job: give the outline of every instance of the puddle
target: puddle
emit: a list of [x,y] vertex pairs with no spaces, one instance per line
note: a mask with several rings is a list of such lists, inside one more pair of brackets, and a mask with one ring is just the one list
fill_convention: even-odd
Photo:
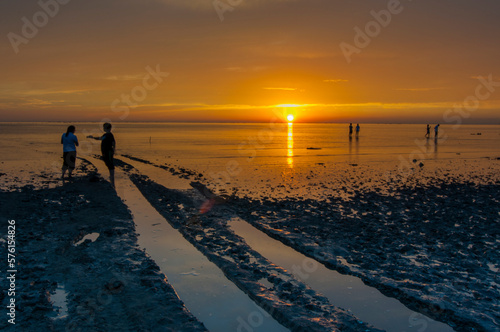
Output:
[[[236,218],[229,223],[233,230],[247,242],[251,247],[276,264],[292,272],[296,277],[327,297],[332,304],[350,311],[354,315],[360,319],[378,328],[391,332],[420,332],[425,328],[426,332],[450,332],[454,330],[446,324],[435,321],[419,313],[412,311],[395,299],[385,296],[375,288],[365,285],[359,278],[341,274],[325,267],[316,261],[273,239],[242,220]],[[188,185],[187,181],[174,182],[166,171],[156,167],[124,158],[140,171],[154,181],[166,187],[171,188],[173,184],[178,189],[187,189]],[[189,280],[185,280],[187,291],[183,296],[178,289],[179,283],[183,279],[198,279],[187,266],[184,270],[179,270],[177,274],[170,275],[166,273],[169,280],[193,314],[199,319],[205,323],[191,308],[187,303],[196,292],[189,292],[190,284]],[[158,230],[150,230],[154,236],[154,245],[158,244]],[[162,257],[154,258],[157,264],[166,260]],[[150,242],[146,247],[147,253],[153,246]],[[163,244],[171,240],[160,240]],[[226,283],[234,286],[230,281],[226,279]],[[227,326],[221,326],[223,330],[228,330]],[[172,271],[171,266],[164,270]],[[197,302],[196,294],[192,301]],[[196,249],[184,240],[192,249]],[[198,273],[201,269],[192,269]],[[215,330],[206,324],[209,330]],[[266,282],[262,280],[263,285],[267,286]],[[183,239],[181,235],[174,231],[177,235]],[[252,310],[255,312],[255,303]],[[262,331],[258,328],[253,331]],[[210,302],[209,307],[214,306]],[[213,315],[209,313],[209,319]],[[148,204],[149,208],[155,210]],[[149,225],[156,223],[152,221]],[[178,262],[173,265],[182,264]],[[280,328],[285,329],[280,324]]]
[[239,218],[233,218],[228,224],[234,232],[240,236],[255,250],[274,263],[290,271],[297,279],[301,280],[318,292],[326,296],[333,305],[348,310],[359,319],[372,325],[377,328],[392,332],[446,332],[454,330],[446,324],[433,320],[419,313],[412,311],[395,299],[385,296],[375,288],[365,285],[362,280],[354,276],[344,275],[329,269],[311,258],[307,257],[267,235]]
[[58,285],[56,289],[55,293],[50,295],[50,303],[51,301],[53,307],[56,314],[56,316],[50,318],[55,320],[58,319],[63,319],[67,317],[68,313],[67,301],[67,297],[68,293],[65,290],[64,286],[62,285]]
[[[289,331],[270,316],[261,314],[260,308],[243,292],[229,280],[225,276],[221,270],[194,247],[157,212],[142,195],[125,173],[117,170],[115,176],[116,192],[123,200],[133,214],[136,230],[139,235],[138,240],[139,246],[145,249],[167,277],[168,281],[173,287],[190,312],[211,331],[245,331],[250,318],[259,315],[259,326],[252,327],[252,331],[273,332]],[[88,158],[98,169],[101,174],[107,179],[107,171],[101,161],[92,158]]]
[[180,178],[171,174],[168,170],[148,164],[131,159],[124,156],[120,156],[118,157],[135,168],[141,173],[146,174],[153,181],[159,183],[163,183],[163,185],[170,189],[175,189],[179,190],[192,189],[190,185],[190,180]]
[[488,263],[488,266],[491,271],[495,273],[498,273],[500,269],[495,266],[498,266],[492,263]]
[[90,242],[94,242],[100,235],[100,233],[92,233],[85,235],[82,239],[74,244],[76,246],[78,246],[87,240],[90,240]]

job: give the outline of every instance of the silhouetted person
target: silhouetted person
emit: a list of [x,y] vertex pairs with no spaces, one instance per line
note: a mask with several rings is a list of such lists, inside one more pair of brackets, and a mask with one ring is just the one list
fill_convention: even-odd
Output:
[[436,140],[438,138],[439,126],[441,125],[437,124],[434,128],[435,136]]
[[92,138],[97,140],[101,140],[101,149],[102,157],[110,173],[110,181],[112,186],[115,187],[114,176],[114,153],[116,145],[115,141],[114,136],[111,132],[112,126],[110,123],[104,123],[103,126],[104,133],[101,137],[87,136],[88,138]]
[[358,136],[360,131],[360,126],[358,123],[356,126],[356,136]]
[[430,136],[430,126],[428,123],[426,129],[426,133],[425,137],[429,138]]
[[68,171],[68,177],[70,178],[72,177],[72,173],[75,168],[76,160],[76,146],[79,146],[78,140],[75,134],[76,129],[74,125],[70,125],[67,129],[66,133],[63,133],[61,139],[61,144],[63,144],[63,156],[62,177],[63,181],[67,169]]
[[349,126],[349,136],[352,136],[353,131],[353,127],[351,122]]

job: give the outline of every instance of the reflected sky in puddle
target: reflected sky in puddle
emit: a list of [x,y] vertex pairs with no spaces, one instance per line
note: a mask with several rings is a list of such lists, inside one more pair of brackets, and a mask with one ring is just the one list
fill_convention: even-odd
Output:
[[86,235],[82,238],[82,239],[74,244],[76,246],[80,245],[81,244],[87,240],[91,240],[89,241],[93,242],[101,235],[98,233],[91,233]]
[[[133,214],[136,225],[136,230],[140,235],[138,241],[140,246],[145,248],[147,252],[158,265],[188,309],[211,331],[234,331],[241,330],[248,318],[258,314],[262,321],[258,326],[253,327],[253,331],[289,331],[270,316],[262,314],[253,301],[230,281],[224,275],[220,269],[183,238],[181,234],[170,226],[167,222],[147,201],[124,173],[120,172],[116,174],[117,193],[125,202]],[[93,164],[99,166],[98,161]]]
[[68,313],[67,301],[67,297],[68,293],[66,291],[64,287],[64,285],[58,285],[55,292],[52,294],[50,294],[50,300],[49,300],[52,304],[54,309],[55,315],[56,313],[55,317],[50,317],[53,319],[63,319],[67,317]]
[[330,301],[334,305],[350,311],[358,318],[376,327],[391,332],[420,332],[424,326],[426,332],[442,332],[453,331],[453,329],[445,324],[430,319],[407,308],[395,299],[387,297],[374,288],[365,285],[359,278],[347,275],[343,275],[335,271],[328,269],[316,261],[299,253],[293,249],[269,237],[264,233],[238,218],[234,218],[228,223],[237,235],[241,235],[250,246],[274,263],[290,271],[294,276],[307,284],[312,288],[326,296]]

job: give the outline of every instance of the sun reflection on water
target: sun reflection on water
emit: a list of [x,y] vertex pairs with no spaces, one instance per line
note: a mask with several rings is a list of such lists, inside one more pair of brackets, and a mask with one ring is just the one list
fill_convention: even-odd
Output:
[[288,141],[287,139],[288,145],[288,155],[287,153],[288,158],[287,160],[289,168],[293,168],[293,158],[294,154],[293,150],[294,146],[293,129],[293,124],[294,123],[290,122],[288,124]]

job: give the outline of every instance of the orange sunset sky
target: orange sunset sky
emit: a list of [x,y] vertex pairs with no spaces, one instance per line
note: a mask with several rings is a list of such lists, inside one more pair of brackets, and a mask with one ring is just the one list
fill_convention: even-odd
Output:
[[[343,122],[424,123],[431,122],[500,123],[500,0],[392,0],[388,1],[330,0],[48,0],[33,1],[4,0],[1,4],[0,121],[99,121],[104,118],[120,121],[266,122],[277,114],[294,113],[297,122]],[[283,111],[284,104],[297,106]]]

